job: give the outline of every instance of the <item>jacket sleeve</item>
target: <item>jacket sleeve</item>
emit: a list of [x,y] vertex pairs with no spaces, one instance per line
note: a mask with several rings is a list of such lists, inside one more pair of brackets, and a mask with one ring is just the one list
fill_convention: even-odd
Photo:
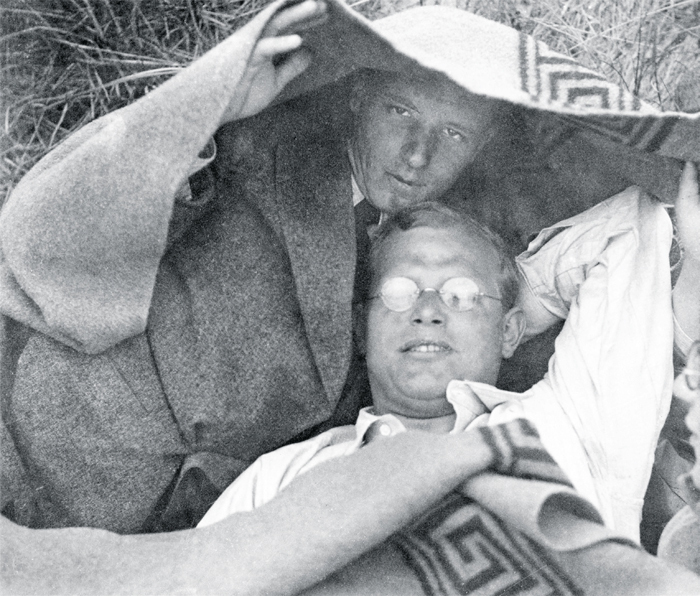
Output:
[[159,263],[165,249],[174,198],[189,176],[205,163],[199,156],[218,126],[225,109],[231,102],[256,42],[275,6],[270,9],[142,99],[86,126],[38,163],[17,186],[0,214],[0,311],[83,352],[97,353],[144,330]]

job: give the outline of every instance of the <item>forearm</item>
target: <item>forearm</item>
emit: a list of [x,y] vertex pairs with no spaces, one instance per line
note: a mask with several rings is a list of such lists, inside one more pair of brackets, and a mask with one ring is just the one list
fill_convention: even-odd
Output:
[[[674,314],[678,325],[684,334],[692,341],[700,339],[700,262],[687,253],[683,261],[681,272],[673,291],[673,304]],[[684,346],[677,339],[676,344],[685,352]]]
[[673,291],[673,308],[677,324],[685,335],[685,342],[676,341],[677,346],[683,351],[689,347],[688,343],[700,339],[700,194],[698,188],[698,176],[696,167],[692,163],[687,163],[681,176],[675,207],[677,218],[677,227],[680,244],[683,250],[683,257],[680,274]]
[[528,341],[534,337],[543,333],[563,318],[548,310],[530,287],[521,271],[519,278],[520,283],[517,304],[522,310],[525,316],[526,326],[522,341],[523,343]]
[[[236,586],[240,594],[291,594],[314,584],[388,538],[471,476],[487,468],[492,460],[491,452],[477,432],[458,435],[437,435],[406,433],[387,441],[373,443],[352,456],[324,464],[301,476],[272,502],[245,517],[234,516],[207,529],[230,544],[237,555],[218,581]],[[217,557],[216,540],[210,541],[211,557]]]
[[567,318],[572,302],[576,300],[580,289],[586,279],[588,270],[603,257],[611,239],[633,225],[638,216],[637,209],[639,190],[628,189],[604,203],[596,206],[581,214],[542,231],[525,252],[518,256],[517,263],[521,279],[518,301],[526,316],[527,325],[525,339],[541,333],[556,322]]
[[521,279],[519,304],[525,313],[527,322],[526,339],[542,332],[559,320],[567,319],[572,303],[576,302],[591,269],[599,263],[606,266],[614,239],[633,230],[640,234],[650,220],[659,231],[659,241],[667,242],[661,219],[667,220],[666,215],[656,217],[663,209],[661,205],[648,197],[638,188],[632,187],[579,215],[564,221],[542,232],[527,251],[517,258]]
[[683,270],[673,291],[673,307],[678,326],[684,335],[683,342],[679,337],[676,342],[683,352],[686,353],[688,340],[693,341],[700,340],[700,262],[691,262],[687,259],[683,266]]
[[252,513],[235,515],[208,528],[148,536],[120,536],[96,530],[31,531],[10,524],[4,533],[3,558],[11,557],[20,574],[4,575],[8,592],[164,594],[190,593],[223,594],[294,594],[318,582],[385,540],[472,475],[490,466],[492,455],[479,433],[444,435],[406,433],[386,441],[379,441],[351,456],[324,464],[301,476],[275,500]]
[[561,552],[550,552],[553,558],[584,594],[606,596],[613,594],[620,596],[636,596],[681,595],[688,596],[700,593],[700,577],[686,569],[652,556],[641,549],[635,549],[623,544],[612,542],[603,542],[579,551]]

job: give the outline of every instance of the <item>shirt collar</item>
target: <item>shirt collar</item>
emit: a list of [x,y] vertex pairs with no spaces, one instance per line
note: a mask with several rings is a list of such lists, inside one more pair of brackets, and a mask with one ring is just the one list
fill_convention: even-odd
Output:
[[[462,432],[477,416],[490,411],[501,403],[515,399],[521,400],[522,394],[505,391],[484,383],[460,380],[453,380],[448,384],[446,395],[448,402],[453,405],[456,415],[455,423],[451,433]],[[370,434],[378,433],[382,436],[389,437],[406,431],[405,427],[399,419],[392,414],[376,415],[372,406],[361,409],[356,422],[356,438],[352,446],[359,448],[363,443],[368,442]]]
[[360,189],[355,178],[354,174],[351,174],[352,188],[353,203],[353,207],[354,207],[365,199],[365,198]]
[[406,431],[406,429],[400,420],[391,414],[378,415],[374,413],[373,405],[360,410],[356,423],[356,438],[353,446],[359,448],[366,440],[370,427],[379,432],[381,436],[389,437]]

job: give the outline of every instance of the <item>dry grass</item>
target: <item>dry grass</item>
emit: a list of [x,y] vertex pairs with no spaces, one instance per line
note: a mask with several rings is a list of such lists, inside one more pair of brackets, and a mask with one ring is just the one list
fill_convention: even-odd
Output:
[[2,13],[3,33],[2,42],[4,135],[2,141],[2,172],[5,185],[12,186],[31,165],[68,134],[88,121],[128,104],[172,74],[179,65],[185,64],[217,43],[266,4],[266,0],[211,1],[167,0],[9,0]]
[[[675,92],[679,81],[687,72],[700,73],[700,2],[696,0],[567,0],[560,2],[517,2],[501,0],[489,5],[492,9],[479,11],[486,16],[502,20],[546,42],[550,47],[575,58],[590,67],[623,84],[632,92],[653,104],[667,110],[681,109]],[[488,14],[494,7],[498,7],[496,14]]]
[[[2,101],[5,131],[0,143],[2,183],[0,197],[50,148],[86,122],[129,103],[173,73],[174,69],[206,51],[257,12],[268,0],[5,0],[0,19],[2,23]],[[423,0],[423,4],[442,3],[463,8],[531,33],[555,48],[620,82],[646,100],[665,109],[680,109],[683,99],[676,93],[680,82],[700,73],[700,0]],[[373,19],[422,2],[418,0],[352,0],[360,12]]]

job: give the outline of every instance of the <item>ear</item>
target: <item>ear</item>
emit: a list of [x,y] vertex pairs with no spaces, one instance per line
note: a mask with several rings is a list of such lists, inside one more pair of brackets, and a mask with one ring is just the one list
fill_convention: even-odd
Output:
[[506,359],[511,357],[523,338],[526,326],[526,321],[524,313],[520,307],[516,306],[506,313],[503,320],[502,347],[502,357]]
[[367,322],[367,309],[365,303],[357,303],[353,305],[353,317],[355,321],[353,336],[354,341],[358,351],[362,356],[366,356],[366,344]]

